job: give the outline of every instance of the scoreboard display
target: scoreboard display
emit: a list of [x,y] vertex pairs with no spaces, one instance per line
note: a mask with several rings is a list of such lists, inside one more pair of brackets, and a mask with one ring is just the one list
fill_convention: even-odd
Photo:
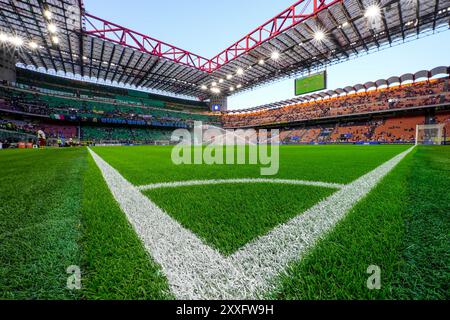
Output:
[[327,88],[327,75],[326,71],[322,72],[295,80],[295,95],[297,96],[318,91],[323,90]]

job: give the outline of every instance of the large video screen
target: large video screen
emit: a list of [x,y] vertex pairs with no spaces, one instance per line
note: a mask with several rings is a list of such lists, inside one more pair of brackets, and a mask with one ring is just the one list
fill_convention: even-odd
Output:
[[296,79],[295,84],[295,92],[296,96],[297,96],[318,91],[323,90],[327,88],[327,74],[325,70],[323,72],[312,75],[298,79]]

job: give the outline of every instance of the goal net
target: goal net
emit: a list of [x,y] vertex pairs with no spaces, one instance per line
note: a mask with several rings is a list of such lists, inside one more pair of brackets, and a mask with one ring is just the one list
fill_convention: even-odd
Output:
[[444,138],[444,130],[445,124],[434,124],[432,125],[418,125],[416,132],[416,145],[442,145]]

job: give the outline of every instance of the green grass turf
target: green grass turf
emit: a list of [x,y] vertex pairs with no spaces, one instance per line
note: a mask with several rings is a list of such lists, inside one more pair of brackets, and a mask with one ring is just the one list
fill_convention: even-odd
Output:
[[283,223],[300,214],[324,198],[332,194],[336,190],[325,188],[296,185],[264,184],[232,184],[197,186],[174,188],[164,188],[147,191],[146,194],[158,205],[184,226],[195,233],[207,243],[213,246],[225,255],[232,254],[238,249],[257,237],[266,234],[278,225]]
[[407,186],[408,201],[405,212],[405,234],[402,240],[402,248],[401,263],[398,273],[392,282],[393,288],[392,298],[399,299],[450,299],[450,208],[450,148],[421,147],[417,153],[412,163],[413,167],[409,176]]
[[[349,183],[405,150],[410,146],[399,146],[280,146],[280,169],[278,174],[271,178],[292,179],[299,179],[343,183]],[[240,178],[260,178],[260,165],[174,165],[171,160],[171,147],[98,147],[93,149],[100,156],[118,170],[123,176],[136,185],[143,185],[152,183],[176,181]]]
[[[0,187],[0,299],[163,299],[172,298],[168,292],[167,283],[158,266],[151,260],[110,193],[99,171],[85,149],[68,149],[60,150],[49,149],[45,150],[9,150],[0,152],[0,166],[2,170]],[[67,279],[66,268],[72,265],[81,266],[83,290],[79,291],[66,290]]]
[[[86,149],[67,149],[63,150],[1,150],[0,155],[0,299],[171,299],[166,281],[159,268],[149,257],[118,207]],[[450,203],[450,148],[420,147],[410,155],[322,241],[301,261],[291,265],[287,274],[278,279],[277,288],[267,297],[281,299],[449,299],[450,261],[449,257]],[[347,183],[407,148],[403,146],[360,147],[352,146],[294,146],[281,148],[281,170],[277,178],[318,180]],[[96,148],[97,152],[137,184],[178,180],[259,177],[259,167],[245,166],[173,166],[170,162],[170,148]],[[191,213],[181,208],[172,211],[187,219],[189,214],[205,219],[210,218],[227,225],[226,216],[214,216],[213,212],[196,211],[194,200],[200,199],[198,205],[203,206],[216,196],[208,190],[217,187],[227,195],[208,205],[223,208],[250,207],[250,200],[258,199],[259,212],[279,210],[266,195],[283,199],[290,193],[279,192],[280,185],[259,185],[237,192],[241,186],[207,186],[208,193],[200,194],[201,187],[193,187],[183,194],[177,189],[160,191],[166,193],[155,200],[162,205],[169,199],[191,199]],[[70,265],[80,265],[83,273],[83,290],[76,292],[66,290],[66,268]],[[256,221],[254,230],[243,235],[249,239],[270,229],[269,215],[261,215],[246,209],[246,219]],[[368,291],[366,269],[370,264],[380,265],[382,272],[382,290]],[[245,242],[218,231],[225,252],[231,252]],[[286,208],[308,204],[299,199],[277,204]],[[211,233],[215,226],[203,222],[198,232]],[[283,212],[274,217],[280,224],[290,217]],[[236,197],[244,199],[238,202],[232,200]]]
[[[450,148],[420,147],[410,155],[365,199],[356,206],[340,224],[301,261],[291,265],[287,274],[280,277],[278,286],[268,297],[274,299],[449,299],[450,261],[449,257],[450,203]],[[377,265],[381,268],[382,290],[371,291],[367,289],[366,283],[369,276],[366,271],[369,265]]]
[[84,152],[77,150],[37,150],[17,151],[1,151],[0,156],[1,177],[0,187],[0,299],[74,299],[79,297],[79,293],[67,290],[66,285],[67,279],[66,268],[80,263],[80,252],[77,244],[81,236],[80,223],[80,199],[82,195],[82,174],[85,165]]
[[151,258],[146,251],[114,199],[93,159],[89,155],[87,168],[83,180],[84,193],[82,201],[82,234],[81,249],[83,261],[83,270],[85,275],[83,297],[88,299],[151,300],[174,299],[170,293],[166,279],[159,267]]

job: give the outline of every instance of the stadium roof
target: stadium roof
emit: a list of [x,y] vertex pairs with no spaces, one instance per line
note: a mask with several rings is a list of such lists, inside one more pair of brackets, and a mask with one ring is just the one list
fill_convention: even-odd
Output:
[[0,42],[10,42],[19,47],[19,64],[79,76],[85,79],[96,79],[121,85],[131,85],[141,88],[158,90],[206,99],[213,95],[228,95],[266,83],[273,80],[306,72],[318,67],[343,61],[361,52],[366,52],[438,29],[449,30],[450,0],[382,0],[378,2],[371,0],[300,0],[229,47],[211,60],[97,17],[85,11],[81,0],[0,0]]

